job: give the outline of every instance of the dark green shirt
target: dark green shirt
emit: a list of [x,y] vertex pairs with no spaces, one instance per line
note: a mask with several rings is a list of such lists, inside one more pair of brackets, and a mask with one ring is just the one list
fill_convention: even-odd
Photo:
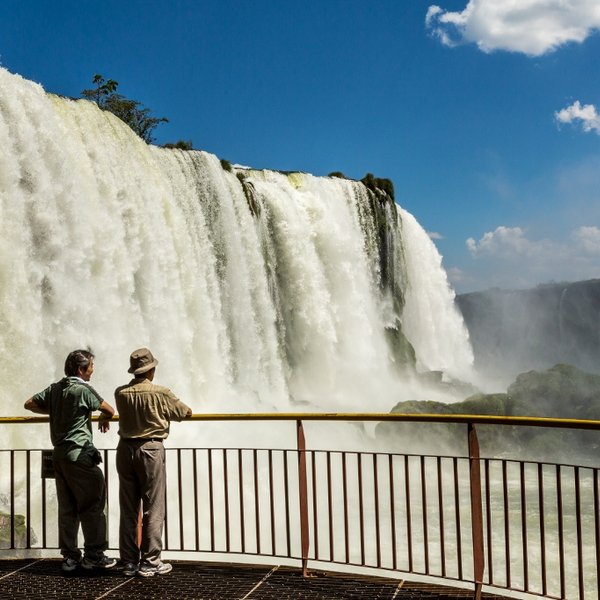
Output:
[[95,452],[91,424],[91,413],[99,409],[103,400],[93,388],[81,379],[77,377],[66,377],[56,383],[52,384],[41,392],[33,396],[33,400],[40,408],[48,410],[49,415],[51,439],[54,449],[54,458],[75,461],[82,455],[91,455]]

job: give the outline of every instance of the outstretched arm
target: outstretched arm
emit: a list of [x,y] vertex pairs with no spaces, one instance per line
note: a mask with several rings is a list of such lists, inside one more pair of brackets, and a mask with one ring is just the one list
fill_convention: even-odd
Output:
[[35,402],[33,398],[29,398],[24,404],[24,409],[28,410],[37,414],[42,414],[46,415],[49,414],[47,409],[42,408]]
[[105,401],[102,402],[99,408],[101,413],[98,424],[99,430],[104,433],[110,429],[110,425],[109,420],[113,417],[115,412],[113,407]]

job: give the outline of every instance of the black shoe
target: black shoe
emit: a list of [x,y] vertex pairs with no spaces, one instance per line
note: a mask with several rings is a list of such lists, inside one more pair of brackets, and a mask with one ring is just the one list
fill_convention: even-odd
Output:
[[91,559],[87,556],[83,558],[81,565],[84,569],[88,570],[97,569],[109,569],[113,567],[117,564],[117,560],[109,557],[105,555],[101,555],[101,557],[97,559]]
[[80,560],[68,557],[63,559],[61,566],[62,572],[72,572],[77,569],[80,564]]

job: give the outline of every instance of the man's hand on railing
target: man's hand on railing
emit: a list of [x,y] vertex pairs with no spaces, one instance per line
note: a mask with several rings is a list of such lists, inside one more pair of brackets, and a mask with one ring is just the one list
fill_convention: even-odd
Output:
[[98,428],[102,433],[106,433],[110,428],[110,418],[112,417],[106,417],[105,415],[101,415],[98,419]]

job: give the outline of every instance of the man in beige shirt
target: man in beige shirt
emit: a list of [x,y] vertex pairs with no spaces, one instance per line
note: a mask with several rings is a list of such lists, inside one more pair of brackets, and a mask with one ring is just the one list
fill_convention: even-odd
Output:
[[[120,485],[120,517],[119,546],[124,576],[138,575],[148,577],[158,574],[168,574],[172,569],[172,565],[161,562],[162,534],[165,516],[166,473],[163,440],[167,438],[171,420],[179,421],[192,415],[192,410],[175,396],[170,389],[152,383],[158,362],[148,348],[141,348],[131,353],[129,373],[135,375],[133,380],[115,390],[115,397],[119,420],[119,441],[116,459]],[[142,510],[142,536],[140,548],[137,543],[137,527],[140,505]]]

